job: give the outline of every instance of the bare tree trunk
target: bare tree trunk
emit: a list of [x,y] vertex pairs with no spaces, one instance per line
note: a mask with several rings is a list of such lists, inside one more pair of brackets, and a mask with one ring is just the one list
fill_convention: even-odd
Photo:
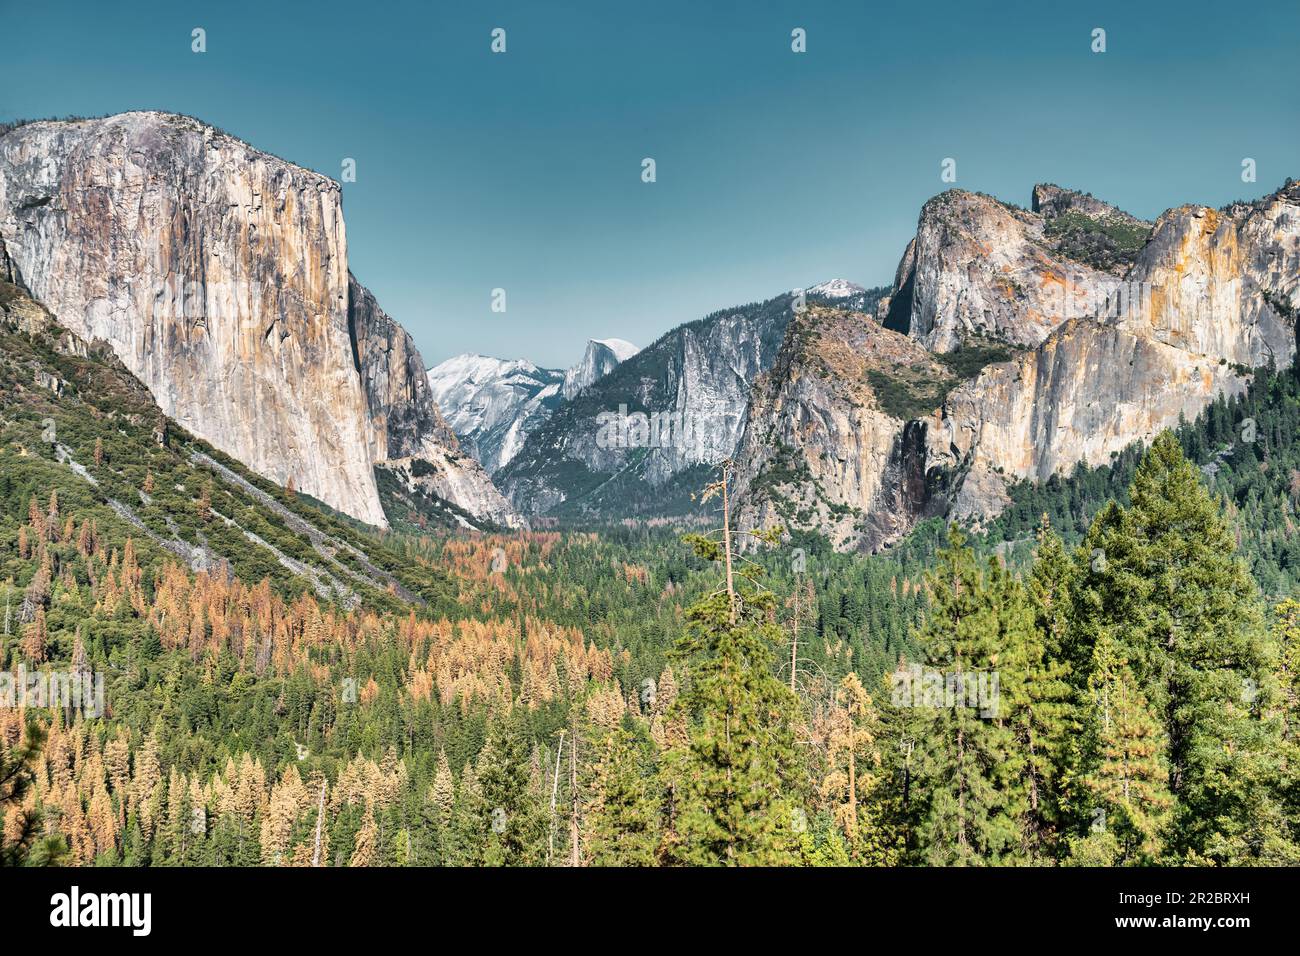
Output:
[[796,693],[797,648],[798,644],[800,615],[800,587],[796,586],[794,593],[794,620],[791,644],[790,689],[792,695]]
[[570,777],[571,799],[570,828],[570,866],[579,867],[580,855],[578,816],[577,751],[576,714],[574,714],[570,748],[571,756]]
[[558,777],[562,755],[565,730],[561,729],[559,733],[559,742],[557,752],[555,769],[553,779],[553,787],[550,808],[550,825],[548,837],[548,852],[547,861],[550,866],[553,855],[556,824],[556,811],[558,792]]
[[724,549],[726,572],[726,584],[729,602],[730,623],[734,625],[736,621],[736,601],[733,578],[730,522],[729,507],[729,492],[730,462],[728,461],[722,464],[722,478],[724,537]]
[[318,818],[316,827],[312,866],[317,868],[320,864],[322,836],[322,831],[324,812],[324,804],[326,789],[326,783],[322,781],[321,791],[319,800],[318,811]]
[[856,840],[857,824],[856,770],[855,755],[855,743],[851,723],[850,723],[848,763],[849,803],[849,835]]

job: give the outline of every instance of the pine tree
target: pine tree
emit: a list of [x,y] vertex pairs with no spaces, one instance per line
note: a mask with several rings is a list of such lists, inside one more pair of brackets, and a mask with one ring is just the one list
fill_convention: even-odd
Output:
[[457,866],[476,866],[482,864],[484,850],[491,823],[488,809],[485,803],[476,768],[472,761],[465,764],[458,784],[448,845],[448,863]]
[[848,859],[869,865],[889,865],[896,862],[895,853],[879,829],[880,811],[876,804],[882,788],[881,724],[874,703],[863,687],[856,673],[851,671],[841,681],[826,719],[827,772],[821,783],[822,796],[831,803],[833,819],[844,839],[835,839],[836,846],[842,846]]
[[1095,755],[1095,764],[1084,776],[1081,789],[1088,799],[1088,836],[1074,839],[1071,853],[1075,861],[1092,865],[1157,862],[1161,857],[1173,802],[1169,792],[1165,733],[1114,640],[1106,633],[1096,645],[1089,681],[1087,751]]
[[1117,644],[1115,655],[1129,664],[1134,680],[1161,721],[1168,753],[1169,789],[1175,801],[1169,848],[1175,861],[1194,862],[1209,859],[1227,863],[1238,820],[1276,817],[1262,764],[1270,763],[1275,745],[1260,725],[1255,692],[1268,681],[1268,647],[1260,626],[1255,585],[1235,553],[1235,540],[1219,509],[1170,432],[1157,437],[1136,470],[1127,510],[1113,505],[1099,513],[1086,538],[1074,613],[1082,640],[1095,647],[1104,636],[1112,634]]
[[22,653],[28,662],[35,664],[40,664],[45,660],[48,637],[45,608],[38,604],[35,610],[33,619],[26,627],[21,644]]
[[349,867],[369,867],[377,865],[379,834],[378,826],[374,814],[372,804],[367,803],[360,828],[356,834],[354,851],[349,861]]
[[772,673],[771,649],[781,637],[761,604],[741,601],[736,622],[731,621],[732,609],[724,593],[708,596],[690,608],[680,651],[687,670],[686,685],[677,702],[689,719],[688,741],[669,752],[667,763],[673,770],[678,801],[677,820],[681,861],[693,865],[777,865],[790,862],[795,854],[793,795],[802,789],[796,782],[798,764],[792,730],[794,703],[787,686]]
[[1277,655],[1276,678],[1279,698],[1278,702],[1283,719],[1283,736],[1289,742],[1300,743],[1300,601],[1287,599],[1274,607],[1274,621],[1273,632]]
[[927,578],[933,597],[919,638],[929,668],[920,688],[912,687],[914,706],[916,694],[924,695],[925,721],[918,783],[924,788],[927,802],[919,833],[924,859],[932,865],[993,865],[1017,862],[1021,856],[1024,798],[1020,777],[1024,762],[1002,709],[999,691],[992,682],[1000,667],[1001,637],[1008,616],[1023,612],[1021,608],[1004,606],[1004,589],[988,586],[960,529],[951,527],[948,547],[939,552],[937,569]]
[[926,810],[925,791],[917,784],[928,721],[925,710],[912,704],[912,671],[906,660],[899,660],[894,670],[883,678],[879,706],[882,742],[880,749],[882,758],[879,832],[882,844],[900,861],[915,862],[919,859],[919,829]]
[[547,830],[546,812],[530,771],[530,749],[524,728],[524,710],[520,707],[495,721],[478,762],[478,783],[481,788],[483,805],[488,815],[484,862],[489,865],[535,865],[544,862]]
[[582,813],[583,824],[582,843],[588,863],[594,866],[650,866],[655,864],[659,840],[659,799],[653,783],[655,778],[649,767],[649,756],[647,744],[630,730],[617,726],[605,733],[598,744],[588,791],[591,795]]
[[[780,865],[797,859],[796,822],[803,812],[796,802],[808,785],[800,775],[792,728],[797,718],[797,703],[787,687],[773,672],[773,649],[786,643],[775,618],[775,601],[771,593],[758,590],[751,570],[736,570],[741,558],[734,552],[728,505],[729,464],[724,462],[722,479],[706,488],[705,499],[718,495],[722,500],[721,542],[705,535],[686,535],[700,557],[723,564],[725,587],[700,599],[688,609],[686,630],[675,651],[686,670],[685,685],[674,706],[688,727],[687,739],[670,749],[664,763],[674,801],[674,817],[670,822],[671,852],[678,861],[694,865]],[[776,536],[757,531],[755,537],[770,541]]]
[[1039,557],[1031,574],[1028,594],[1010,574],[996,567],[990,570],[990,586],[996,590],[1001,622],[999,641],[1003,649],[998,658],[1001,698],[1005,703],[1007,723],[1014,735],[1018,759],[1023,760],[1022,781],[1026,812],[1022,825],[1024,851],[1036,860],[1056,857],[1058,836],[1065,822],[1062,788],[1068,743],[1071,736],[1072,690],[1066,678],[1071,668],[1061,658],[1060,649],[1068,629],[1070,599],[1068,561],[1058,539],[1049,532],[1040,537]]
[[29,719],[21,746],[13,751],[8,750],[0,739],[0,820],[5,825],[0,831],[0,866],[15,866],[33,863],[41,865],[62,865],[65,847],[61,838],[49,837],[38,841],[36,836],[41,824],[41,814],[24,809],[25,799],[35,780],[34,769],[46,740],[46,732],[39,724]]
[[440,749],[434,778],[429,790],[424,812],[425,823],[428,831],[427,845],[432,857],[431,863],[445,864],[450,853],[451,829],[455,804],[455,785],[445,749]]

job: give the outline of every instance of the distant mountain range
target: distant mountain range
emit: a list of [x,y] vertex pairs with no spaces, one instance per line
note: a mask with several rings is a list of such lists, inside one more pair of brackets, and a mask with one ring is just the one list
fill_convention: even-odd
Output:
[[440,408],[447,410],[447,418],[463,445],[491,473],[497,472],[519,452],[528,434],[541,424],[563,400],[569,400],[639,351],[635,345],[620,339],[589,340],[581,360],[565,371],[545,369],[523,359],[505,360],[476,355],[459,355],[429,370],[428,379],[434,400]]

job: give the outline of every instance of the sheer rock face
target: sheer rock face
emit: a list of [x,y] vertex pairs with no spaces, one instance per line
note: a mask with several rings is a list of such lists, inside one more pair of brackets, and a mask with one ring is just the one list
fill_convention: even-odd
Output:
[[[715,464],[735,452],[754,379],[774,361],[791,308],[789,294],[761,303],[728,310],[676,328],[630,358],[556,409],[553,415],[530,434],[521,450],[498,475],[515,506],[541,514],[615,477],[632,475],[650,494],[693,466]],[[640,414],[662,423],[653,435],[641,435],[634,421]],[[617,503],[604,510],[612,517],[624,516],[623,505]],[[632,424],[620,430],[619,421]]]
[[[1091,314],[1058,323],[1043,340],[951,389],[931,413],[907,422],[884,414],[874,389],[858,387],[878,356],[889,355],[882,333],[853,331],[842,319],[823,324],[808,347],[795,347],[801,325],[792,325],[772,376],[757,387],[736,469],[742,523],[811,526],[827,532],[838,547],[874,548],[903,534],[920,517],[941,512],[963,517],[993,516],[1007,504],[1009,482],[1067,473],[1080,461],[1104,465],[1116,451],[1196,415],[1219,394],[1244,390],[1246,369],[1268,363],[1287,366],[1295,357],[1295,314],[1300,301],[1300,183],[1258,201],[1218,210],[1188,206],[1165,212],[1121,279],[1099,270],[1079,274],[1085,299],[1100,303]],[[915,343],[941,353],[958,342],[971,303],[989,290],[987,263],[975,263],[971,236],[1024,241],[1030,274],[1044,262],[1032,247],[1032,222],[988,199],[958,201],[963,229],[926,225],[943,217],[923,212],[921,229],[901,263],[893,297],[906,297],[909,282],[921,290],[911,316],[932,302],[946,303],[910,331]],[[1046,217],[1076,212],[1098,221],[1145,225],[1083,194],[1041,187],[1034,199]],[[1011,321],[1000,327],[1026,333],[1010,341],[1032,340],[1041,315],[1031,300],[1009,297]],[[761,480],[781,445],[793,453],[774,474],[803,476],[782,483]],[[924,349],[909,357],[893,342],[894,368],[924,368]],[[827,379],[827,354],[862,352],[856,365],[845,358]],[[812,521],[790,522],[789,515],[801,513]],[[888,300],[876,315],[889,321]],[[953,292],[928,298],[927,288]],[[796,506],[782,511],[782,498]]]
[[[410,377],[363,365],[373,350],[355,348],[349,329],[350,281],[340,187],[328,178],[277,159],[188,117],[135,111],[99,120],[32,123],[0,137],[0,233],[16,276],[63,324],[88,340],[104,340],[154,395],[165,414],[275,482],[288,483],[365,522],[386,526],[372,468],[390,441],[408,442],[424,411],[384,406],[383,423],[375,424],[371,399]],[[420,361],[407,340],[397,344]]]
[[755,384],[743,438],[736,454],[735,491],[738,501],[737,522],[742,531],[757,527],[814,528],[827,535],[837,549],[874,549],[906,532],[929,502],[924,473],[924,426],[908,427],[901,418],[885,410],[870,379],[872,370],[895,375],[903,368],[914,381],[940,381],[947,373],[924,348],[899,333],[881,327],[869,316],[858,312],[812,307],[792,322],[774,367]]
[[[933,351],[948,352],[973,339],[991,339],[1016,346],[1035,347],[1066,319],[1091,315],[1118,286],[1129,265],[1128,256],[1107,233],[1119,230],[1129,238],[1144,236],[1151,225],[1087,194],[1051,185],[1034,187],[1032,211],[1021,210],[984,195],[952,189],[928,201],[921,211],[916,234],[901,258],[892,294],[881,304],[877,315],[886,326],[907,333]],[[1078,256],[1078,230],[1086,230],[1091,257]]]
[[1219,393],[1235,394],[1245,388],[1245,379],[1216,359],[1183,351],[1148,337],[1084,320],[1071,320],[1036,350],[989,369],[955,391],[927,422],[927,466],[959,477],[952,494],[953,514],[958,517],[993,516],[1009,501],[1005,486],[1016,479],[1045,480],[1054,474],[1067,473],[1081,460],[1097,466],[1135,440],[1148,440],[1179,421],[1180,415],[1192,420]]
[[349,275],[349,299],[348,320],[355,361],[363,385],[369,422],[370,460],[401,475],[418,475],[421,489],[448,500],[473,515],[500,525],[517,526],[520,520],[483,471],[481,464],[462,452],[457,438],[435,404],[424,362],[409,333],[382,310],[372,294]]
[[909,244],[900,263],[893,294],[881,304],[879,314],[883,324],[907,333],[931,351],[948,352],[973,338],[988,338],[1018,346],[1036,346],[1069,316],[1072,305],[1107,280],[1107,275],[1087,265],[1054,254],[1044,234],[1044,217],[1006,205],[990,197],[952,189],[928,201],[922,209],[915,238]]
[[1001,508],[1006,481],[1022,478],[1040,480],[1069,470],[1080,460],[1096,466],[1134,440],[1148,440],[1183,417],[1193,418],[1220,393],[1237,394],[1247,385],[1242,369],[1267,364],[1290,365],[1295,355],[1294,311],[1300,300],[1300,184],[1294,184],[1256,203],[1219,212],[1203,207],[1180,207],[1164,214],[1124,282],[1134,293],[1112,300],[1101,316],[1068,322],[1032,352],[990,369],[954,392],[929,421],[930,467],[941,466],[964,476],[952,501],[959,515],[992,514]]
[[348,356],[346,239],[337,183],[262,154],[193,120],[153,113],[128,113],[100,121],[35,123],[0,138],[0,232],[24,284],[66,325],[84,338],[105,340],[178,423],[281,484],[293,479],[299,489],[373,524],[385,523],[370,470],[362,389]]
[[604,340],[589,340],[581,360],[565,372],[561,391],[564,399],[571,399],[638,352],[638,347],[622,339],[613,338]]

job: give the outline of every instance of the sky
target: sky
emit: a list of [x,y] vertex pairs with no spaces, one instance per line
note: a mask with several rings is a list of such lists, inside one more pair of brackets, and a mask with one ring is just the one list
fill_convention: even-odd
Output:
[[[120,0],[0,0],[5,37],[0,120],[155,109],[193,114],[271,153],[339,179],[345,157],[356,161],[356,180],[343,185],[351,269],[387,312],[411,330],[429,366],[465,351],[565,367],[578,359],[588,338],[623,337],[643,347],[673,327],[712,312],[838,276],[871,286],[889,283],[925,200],[953,184],[1027,207],[1034,182],[1081,188],[1147,219],[1186,201],[1216,205],[1266,194],[1300,171],[1300,75],[1295,52],[1300,2],[984,3],[975,2],[585,2],[455,3],[432,0]],[[1241,181],[1244,158],[1255,159],[1258,182]],[[956,160],[956,183],[939,179],[945,158]],[[791,51],[793,29],[806,30],[806,53]],[[195,27],[206,30],[206,53],[191,52]],[[506,52],[490,50],[495,28],[505,29]],[[1105,53],[1092,52],[1095,28],[1105,29]],[[655,183],[641,180],[646,157],[655,159]],[[505,289],[505,312],[492,311],[494,289]]]

